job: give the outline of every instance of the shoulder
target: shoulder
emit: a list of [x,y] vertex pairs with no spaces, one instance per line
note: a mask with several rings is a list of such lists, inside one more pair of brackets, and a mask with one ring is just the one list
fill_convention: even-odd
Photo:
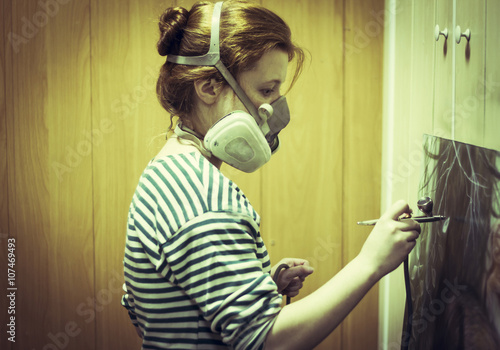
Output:
[[246,197],[240,189],[199,153],[186,153],[162,157],[149,164],[144,171],[139,181],[132,203],[131,210],[138,210],[143,214],[147,215],[155,226],[160,226],[167,236],[171,235],[186,223],[208,212],[227,212],[249,217],[259,226],[260,218]]

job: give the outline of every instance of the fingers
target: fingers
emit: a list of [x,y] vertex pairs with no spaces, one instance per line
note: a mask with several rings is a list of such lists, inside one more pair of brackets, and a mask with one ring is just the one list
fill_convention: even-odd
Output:
[[305,265],[309,266],[310,265],[308,261],[303,259],[293,258],[284,258],[278,263],[281,264],[286,264],[290,267]]
[[421,231],[420,224],[410,217],[411,210],[405,201],[401,200],[394,203],[380,218],[363,246],[360,254],[363,258],[368,259],[382,276],[392,271],[399,265],[415,246]]
[[396,222],[396,228],[402,231],[416,231],[419,233],[421,232],[421,228],[420,224],[416,221],[412,219],[404,219]]
[[408,231],[407,234],[406,241],[409,242],[415,242],[418,237],[419,237],[420,233],[420,231],[414,230],[410,230],[412,231]]
[[303,286],[303,281],[298,278],[294,278],[290,283],[281,293],[290,297],[294,297],[298,295],[300,291],[300,290]]
[[308,276],[314,272],[314,270],[311,266],[307,265],[301,265],[297,266],[291,267],[290,268],[283,271],[283,278],[286,280],[290,281],[297,277],[303,280]]
[[399,235],[401,241],[411,242],[415,242],[419,236],[421,231],[421,227],[419,223],[414,220],[410,219],[406,219],[400,221],[394,222],[395,234]]
[[[308,261],[303,259],[287,258],[281,260],[277,266],[273,267],[273,271],[280,269],[279,278],[281,280],[286,280],[287,283],[295,277],[299,277],[303,280],[309,275],[314,272],[314,269],[310,266]],[[290,267],[281,271],[282,265],[286,265]],[[277,277],[275,274],[275,272],[272,272],[273,278],[276,279]]]
[[[417,237],[418,239],[418,234],[412,234],[407,237],[406,241],[412,243],[416,243]],[[414,232],[413,230],[412,232]]]
[[284,270],[280,272],[278,285],[282,287],[277,290],[291,297],[298,295],[300,289],[302,288],[304,279],[315,271],[314,269],[308,265],[304,264],[305,265],[294,266]]
[[392,205],[382,216],[382,218],[397,220],[402,214],[407,213],[411,213],[411,209],[409,207],[408,203],[403,200],[399,200]]

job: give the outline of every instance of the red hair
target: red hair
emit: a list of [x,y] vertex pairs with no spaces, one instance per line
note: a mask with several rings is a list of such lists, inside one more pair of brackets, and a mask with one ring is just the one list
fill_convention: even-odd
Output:
[[[301,71],[304,59],[304,52],[291,41],[291,32],[288,26],[278,15],[259,5],[239,0],[229,0],[224,2],[221,14],[219,39],[221,60],[234,77],[238,80],[239,73],[251,69],[265,52],[275,49],[280,49],[287,53],[289,62],[296,58],[297,63],[291,86],[295,82]],[[215,5],[211,2],[201,1],[193,5],[190,11],[180,7],[167,8],[161,16],[159,22],[160,36],[157,46],[159,54],[163,56],[170,54],[185,56],[199,56],[208,52],[210,42],[212,13]],[[173,116],[177,116],[182,119],[190,115],[194,105],[194,82],[198,80],[207,80],[214,79],[219,84],[217,88],[222,88],[227,84],[222,76],[215,67],[207,66],[190,66],[166,62],[161,68],[157,84],[157,95],[162,106]]]

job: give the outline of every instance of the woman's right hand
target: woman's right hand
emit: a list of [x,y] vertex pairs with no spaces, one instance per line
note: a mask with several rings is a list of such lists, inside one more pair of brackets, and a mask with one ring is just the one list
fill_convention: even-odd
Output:
[[401,200],[393,204],[380,218],[364,244],[358,257],[362,259],[375,268],[380,278],[397,268],[408,255],[416,244],[416,240],[419,236],[421,229],[419,223],[411,219],[399,220],[401,216],[409,216],[411,213],[409,206],[405,201]]
[[405,201],[398,201],[379,219],[377,224],[370,234],[357,257],[351,261],[333,277],[317,290],[283,308],[278,315],[267,337],[266,344],[266,349],[309,349],[314,347],[329,335],[345,318],[382,276],[395,269],[404,259],[415,245],[420,232],[420,225],[415,221],[411,219],[401,221],[397,219],[412,212]]

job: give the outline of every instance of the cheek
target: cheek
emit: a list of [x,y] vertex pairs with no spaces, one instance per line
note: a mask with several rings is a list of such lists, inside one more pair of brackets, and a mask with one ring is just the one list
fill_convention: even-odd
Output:
[[218,102],[217,112],[215,117],[216,121],[226,115],[236,110],[242,110],[247,111],[243,104],[232,90],[222,96],[219,103]]
[[[246,82],[246,78],[241,80],[240,85],[243,90],[254,106],[257,108],[264,103],[269,103],[261,94],[259,91],[252,87],[252,83]],[[244,105],[239,100],[238,98],[238,103],[239,101],[242,106]]]
[[252,94],[247,94],[247,95],[252,103],[256,108],[260,107],[262,104],[267,103],[271,104],[271,101],[262,96],[259,92],[256,92]]

